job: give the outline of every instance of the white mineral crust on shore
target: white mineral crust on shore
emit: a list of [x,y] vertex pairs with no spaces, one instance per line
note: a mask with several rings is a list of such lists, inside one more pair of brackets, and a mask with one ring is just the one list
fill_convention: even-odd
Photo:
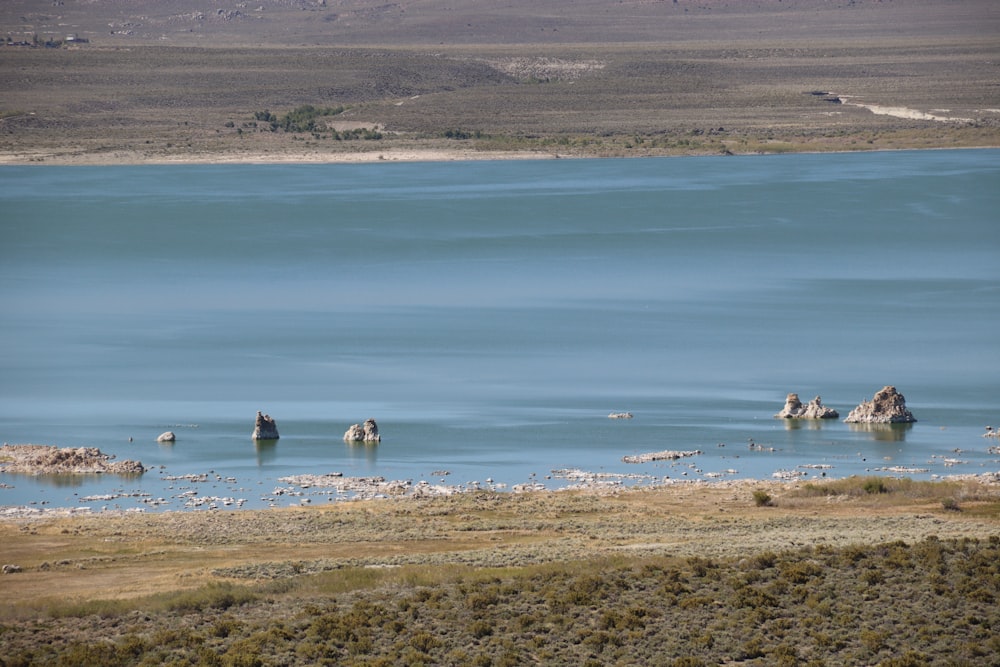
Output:
[[288,484],[292,484],[304,489],[315,487],[332,489],[340,493],[354,493],[364,497],[369,497],[377,495],[387,495],[398,496],[409,492],[412,485],[411,481],[397,480],[387,480],[383,477],[345,477],[340,473],[331,473],[323,475],[310,474],[282,477],[279,481]]

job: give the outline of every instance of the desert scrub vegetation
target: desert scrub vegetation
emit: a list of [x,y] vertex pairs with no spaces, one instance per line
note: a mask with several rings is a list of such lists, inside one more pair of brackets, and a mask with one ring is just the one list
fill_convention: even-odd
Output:
[[787,494],[786,498],[812,498],[823,497],[831,499],[846,499],[875,498],[888,504],[918,501],[940,502],[945,509],[958,509],[960,501],[990,501],[991,497],[984,494],[983,489],[975,484],[960,481],[922,481],[905,478],[870,476],[853,476],[846,478],[820,482],[810,482],[798,486]]
[[159,597],[96,608],[89,614],[59,615],[57,608],[37,619],[5,622],[0,631],[6,649],[0,665],[51,665],[514,665],[533,663],[557,665],[707,665],[734,662],[764,665],[845,665],[1000,664],[1000,534],[986,538],[938,539],[842,547],[814,546],[728,558],[658,556],[610,557],[500,569],[453,567],[393,576],[380,583],[327,592],[343,573],[329,572],[249,587],[212,586],[175,599]]
[[279,117],[268,110],[259,111],[254,114],[254,120],[268,123],[272,131],[282,130],[286,132],[297,133],[304,133],[311,132],[317,129],[317,118],[328,117],[342,114],[345,110],[344,106],[318,108],[311,105],[302,105]]
[[[327,123],[322,119],[340,115],[346,111],[345,106],[329,107],[317,107],[307,104],[298,107],[280,116],[266,109],[254,113],[253,120],[244,122],[241,127],[237,128],[237,133],[242,135],[244,129],[276,133],[285,133],[294,135],[311,134],[314,139],[330,139],[338,141],[359,140],[382,140],[384,135],[377,128],[361,127],[338,130]],[[228,128],[236,127],[234,121],[228,121],[224,125]]]

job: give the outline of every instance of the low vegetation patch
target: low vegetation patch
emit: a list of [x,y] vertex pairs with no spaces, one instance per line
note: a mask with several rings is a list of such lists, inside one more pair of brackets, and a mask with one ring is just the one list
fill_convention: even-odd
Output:
[[[259,111],[254,114],[254,120],[268,123],[272,131],[282,130],[286,132],[299,133],[312,132],[318,128],[316,119],[339,115],[345,111],[344,106],[318,108],[312,105],[302,105],[280,116],[272,113],[268,110]],[[326,129],[324,124],[321,129]]]
[[904,478],[869,476],[853,476],[848,478],[819,482],[811,482],[800,485],[787,494],[789,498],[806,498],[825,497],[858,498],[883,495],[901,502],[909,502],[915,500],[943,501],[948,498],[954,500],[987,498],[978,485],[954,481],[943,482],[935,481],[922,481]]
[[514,665],[532,663],[559,665],[705,665],[738,662],[766,665],[868,665],[989,664],[1000,651],[1000,535],[982,539],[902,541],[837,548],[817,546],[731,558],[610,557],[498,570],[455,568],[390,577],[379,585],[325,592],[343,573],[330,572],[299,577],[276,587],[273,581],[252,587],[213,586],[171,599],[154,597],[82,615],[58,616],[0,626],[6,649],[1,664],[143,665],[166,664],[227,665]]

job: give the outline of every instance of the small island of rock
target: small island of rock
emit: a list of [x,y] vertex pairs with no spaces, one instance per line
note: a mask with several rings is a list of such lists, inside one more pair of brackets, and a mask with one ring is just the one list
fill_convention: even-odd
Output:
[[786,398],[786,403],[782,410],[774,416],[775,418],[792,419],[834,419],[839,417],[839,413],[835,410],[822,405],[821,398],[817,396],[807,404],[803,405],[796,393],[789,393]]
[[356,424],[351,425],[346,432],[343,439],[348,442],[355,442],[376,443],[380,442],[380,435],[378,431],[378,427],[374,419],[370,418],[365,421],[363,426]]
[[269,416],[258,411],[256,417],[255,428],[252,435],[252,440],[276,440],[280,438],[274,419]]
[[850,412],[845,422],[850,423],[910,423],[918,421],[906,407],[904,396],[898,392],[894,386],[886,386],[876,393],[871,401],[864,401]]
[[0,468],[3,472],[33,475],[99,474],[140,475],[145,472],[145,468],[140,462],[131,460],[112,462],[113,457],[93,447],[63,448],[47,445],[5,445],[0,448]]

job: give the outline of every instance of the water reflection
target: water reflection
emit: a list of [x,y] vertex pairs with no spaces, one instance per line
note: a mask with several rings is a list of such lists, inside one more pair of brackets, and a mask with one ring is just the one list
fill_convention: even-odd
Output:
[[837,420],[817,419],[782,419],[783,422],[786,429],[790,431],[806,429],[809,430],[820,430],[823,426],[825,422]]
[[377,462],[377,458],[378,446],[374,444],[370,444],[351,442],[346,443],[348,455],[348,459],[352,461],[364,461],[371,466]]
[[913,427],[913,423],[848,423],[850,430],[858,432],[870,433],[873,440],[885,442],[900,442],[905,441],[906,435]]
[[258,467],[262,467],[268,463],[273,463],[277,458],[277,444],[278,440],[274,439],[270,440],[254,440]]
[[141,479],[142,473],[117,474],[111,473],[76,473],[42,474],[21,473],[14,471],[5,471],[0,478],[8,477],[12,480],[19,478],[27,480],[40,486],[48,486],[58,488],[77,488],[93,482],[100,482],[112,479],[123,481]]

